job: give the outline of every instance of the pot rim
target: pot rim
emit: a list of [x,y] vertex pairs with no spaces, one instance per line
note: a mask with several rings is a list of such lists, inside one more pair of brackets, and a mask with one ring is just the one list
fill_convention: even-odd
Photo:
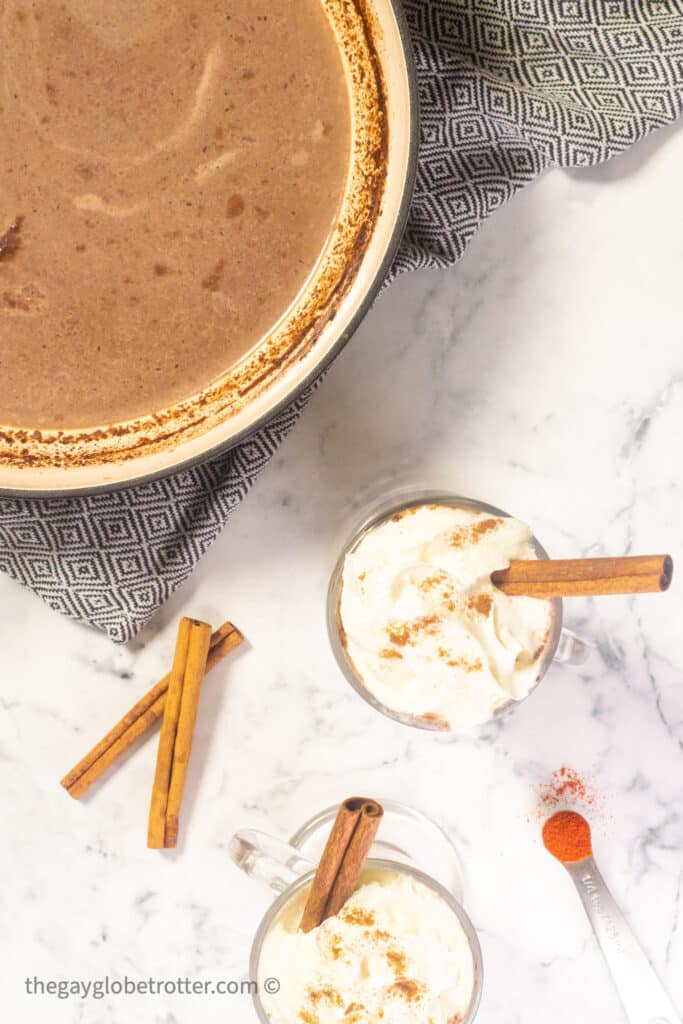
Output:
[[408,93],[408,146],[405,178],[395,223],[383,257],[377,268],[369,286],[345,328],[321,358],[288,394],[231,437],[172,465],[149,472],[135,473],[134,460],[130,460],[132,474],[128,479],[76,487],[52,488],[28,488],[0,486],[0,497],[37,499],[87,496],[104,493],[113,493],[171,477],[226,454],[283,412],[292,402],[323,375],[354,334],[378,295],[396,254],[407,223],[416,178],[419,141],[419,104],[417,84],[417,72],[407,18],[401,0],[388,0],[395,18],[405,62]]

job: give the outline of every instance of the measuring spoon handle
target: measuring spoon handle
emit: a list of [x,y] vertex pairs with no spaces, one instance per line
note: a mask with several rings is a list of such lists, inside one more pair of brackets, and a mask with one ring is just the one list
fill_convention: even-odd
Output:
[[608,889],[592,857],[574,863],[565,865],[578,891],[590,922],[610,971],[630,1024],[683,1024],[680,1016],[667,994]]

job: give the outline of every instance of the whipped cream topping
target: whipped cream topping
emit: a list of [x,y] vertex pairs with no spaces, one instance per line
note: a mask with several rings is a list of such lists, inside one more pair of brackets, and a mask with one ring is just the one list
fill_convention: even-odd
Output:
[[[307,933],[297,930],[307,892],[297,894],[281,911],[264,939],[257,976],[261,1001],[271,1024],[371,1024],[458,1024],[465,1019],[474,989],[474,964],[469,942],[456,915],[437,893],[412,877],[397,871],[365,871],[361,885],[338,914]],[[273,977],[281,983],[278,993],[269,995],[264,981]]]
[[537,557],[529,528],[519,520],[443,505],[424,505],[402,510],[370,530],[344,560],[338,614],[339,632],[351,667],[364,686],[388,709],[430,721],[459,732],[488,721],[499,707],[525,698],[538,679],[542,655],[552,626],[553,606],[550,601],[504,594],[490,582],[491,571],[507,567],[512,559],[533,559]]

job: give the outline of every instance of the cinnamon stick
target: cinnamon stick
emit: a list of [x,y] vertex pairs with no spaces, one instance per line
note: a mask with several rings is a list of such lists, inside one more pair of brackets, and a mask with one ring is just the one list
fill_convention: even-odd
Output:
[[[166,838],[166,825],[168,801],[184,695],[189,694],[185,701],[191,708],[195,703],[195,690],[198,690],[205,672],[210,640],[211,630],[208,624],[184,617],[180,622],[162,722],[150,808],[148,831],[148,848],[164,849]],[[186,724],[182,729],[186,733]]]
[[507,594],[544,598],[662,592],[667,590],[671,582],[673,573],[673,561],[669,555],[652,555],[614,558],[597,558],[566,560],[513,560],[508,568],[492,572],[491,577],[493,584]]
[[182,618],[179,624],[159,741],[150,808],[148,828],[148,848],[164,848],[167,801],[174,747],[188,655],[193,623],[189,618]]
[[[171,673],[165,676],[136,703],[106,735],[94,746],[62,780],[61,784],[74,799],[79,798],[163,716]],[[213,633],[206,668],[207,672],[217,665],[223,658],[243,642],[244,637],[232,623],[226,622]]]
[[[77,770],[78,766],[62,780],[61,784],[72,798],[78,799],[121,757],[162,717],[166,700],[165,692],[133,719],[121,734],[115,737],[109,746],[104,749],[101,755],[70,782],[69,781]],[[132,710],[121,722],[132,714]]]
[[383,814],[382,806],[374,800],[352,796],[341,805],[325,847],[309,892],[300,925],[302,931],[307,932],[338,912],[355,891]]
[[179,818],[189,760],[191,752],[201,688],[204,676],[210,641],[210,628],[203,636],[201,643],[197,643],[194,648],[190,645],[177,727],[167,801],[164,845],[167,849],[176,846],[178,836]]

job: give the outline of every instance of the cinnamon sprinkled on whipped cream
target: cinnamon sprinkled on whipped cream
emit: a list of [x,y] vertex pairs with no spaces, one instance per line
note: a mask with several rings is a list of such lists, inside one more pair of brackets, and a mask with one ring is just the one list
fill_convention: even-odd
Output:
[[304,894],[298,894],[282,909],[264,940],[258,971],[259,981],[275,977],[281,982],[277,994],[268,994],[265,984],[258,985],[263,1005],[271,1024],[365,1024],[382,1021],[405,1024],[459,1024],[467,1015],[474,989],[474,961],[467,937],[456,915],[437,893],[407,874],[387,870],[366,872],[361,885],[339,913],[305,934],[298,927]]
[[343,567],[337,622],[347,658],[360,681],[386,708],[453,730],[463,730],[487,722],[498,708],[527,696],[537,679],[553,620],[553,606],[550,601],[505,595],[490,582],[491,571],[507,567],[512,559],[535,559],[537,555],[529,528],[518,520],[445,505],[430,504],[412,507],[395,514],[371,529],[347,555]]

